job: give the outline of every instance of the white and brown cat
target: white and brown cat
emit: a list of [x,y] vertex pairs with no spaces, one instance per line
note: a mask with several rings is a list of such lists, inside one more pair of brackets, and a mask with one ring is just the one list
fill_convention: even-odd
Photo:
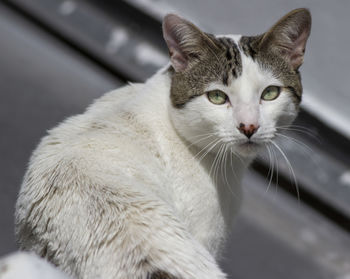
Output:
[[243,173],[260,148],[274,141],[278,127],[290,124],[296,117],[302,94],[302,87],[299,72],[311,26],[311,16],[307,9],[297,9],[287,14],[265,33],[258,36],[216,36],[205,33],[190,22],[176,15],[166,15],[163,24],[164,37],[169,49],[171,63],[143,84],[131,84],[105,95],[93,103],[83,114],[71,117],[48,132],[32,155],[19,195],[16,210],[16,234],[22,249],[33,251],[75,278],[132,279],[160,278],[193,279],[205,279],[226,278],[216,262],[240,203],[240,183]]

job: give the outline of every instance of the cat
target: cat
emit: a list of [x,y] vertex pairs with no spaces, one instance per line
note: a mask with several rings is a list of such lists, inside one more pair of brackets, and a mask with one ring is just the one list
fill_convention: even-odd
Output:
[[216,36],[204,32],[187,20],[173,14],[166,15],[163,22],[163,34],[170,53],[170,63],[144,83],[131,84],[106,94],[92,104],[83,114],[71,117],[48,132],[34,152],[25,175],[16,206],[16,235],[21,248],[35,252],[75,278],[119,278],[126,279],[145,278],[202,279],[227,278],[216,263],[241,202],[240,182],[244,172],[261,148],[272,142],[279,127],[289,125],[297,115],[302,95],[302,88],[299,68],[303,62],[304,53],[311,26],[311,15],[307,9],[296,9],[284,16],[264,34],[256,36]]

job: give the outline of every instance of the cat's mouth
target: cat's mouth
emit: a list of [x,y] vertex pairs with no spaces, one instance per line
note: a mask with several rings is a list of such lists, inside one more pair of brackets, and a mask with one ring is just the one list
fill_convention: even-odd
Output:
[[249,146],[260,146],[265,144],[266,143],[262,140],[258,138],[257,139],[253,138],[254,139],[249,139],[241,140],[238,142],[237,142],[239,146],[244,146],[242,147]]
[[245,142],[240,144],[239,146],[242,148],[256,148],[262,146],[262,143],[248,140],[248,141]]
[[255,156],[261,147],[263,147],[264,143],[250,140],[248,140],[244,142],[239,144],[237,150],[241,155],[251,157],[251,156]]

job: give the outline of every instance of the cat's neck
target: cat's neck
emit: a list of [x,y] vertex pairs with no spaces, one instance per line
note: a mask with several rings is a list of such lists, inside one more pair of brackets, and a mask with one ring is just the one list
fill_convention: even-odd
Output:
[[[204,157],[198,158],[198,162],[200,159],[200,164],[204,167],[211,178],[216,189],[220,202],[221,210],[225,220],[226,225],[230,227],[234,217],[237,213],[241,204],[242,192],[241,185],[243,176],[253,159],[241,158],[228,151],[224,152],[222,149],[220,152],[213,152],[209,153]],[[195,148],[191,151],[195,154],[200,153],[200,148]]]

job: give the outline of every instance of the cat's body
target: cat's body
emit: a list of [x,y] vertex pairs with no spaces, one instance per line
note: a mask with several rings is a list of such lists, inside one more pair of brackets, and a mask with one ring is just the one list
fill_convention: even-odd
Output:
[[[200,64],[190,59],[198,59],[198,54],[179,56],[184,55],[186,49],[173,48],[175,35],[167,29],[182,24],[190,28],[196,28],[176,16],[169,16],[164,27],[165,37],[171,53],[172,65],[159,72],[144,84],[132,84],[107,94],[95,102],[84,114],[72,117],[53,129],[43,139],[33,155],[17,202],[16,223],[17,236],[23,249],[31,250],[48,259],[67,273],[79,278],[183,278],[226,278],[215,263],[241,201],[240,181],[244,171],[256,153],[254,134],[257,142],[272,138],[274,126],[266,124],[268,115],[274,124],[288,124],[295,118],[298,104],[289,91],[279,98],[280,111],[270,116],[272,108],[259,109],[259,127],[248,130],[234,121],[235,136],[234,143],[239,142],[241,147],[229,144],[228,132],[214,127],[230,120],[235,102],[230,95],[239,90],[253,91],[272,84],[287,86],[272,73],[262,67],[243,49],[248,46],[253,50],[253,42],[244,43],[244,39],[204,37],[215,43],[217,54],[224,60],[218,60],[203,68],[198,68]],[[215,111],[217,104],[213,104],[198,90],[208,91],[219,88],[229,96],[230,103],[220,105],[220,113]],[[246,94],[239,100],[247,111],[239,114],[236,118],[244,116],[254,122],[255,109],[260,103],[249,104],[251,97]],[[289,79],[292,83],[300,79],[297,71],[294,77]],[[188,68],[193,71],[193,75],[183,75]],[[205,42],[201,46],[201,51],[205,53]]]
[[[35,170],[35,177],[52,176],[43,181],[28,181],[33,175],[29,170],[24,183],[31,183],[30,193],[26,192],[24,201],[20,196],[18,215],[23,217],[29,212],[33,202],[45,198],[45,203],[37,205],[31,215],[41,219],[43,227],[36,226],[34,235],[30,234],[32,228],[22,227],[20,232],[23,248],[34,249],[38,254],[50,259],[56,248],[44,245],[37,239],[55,239],[58,248],[66,243],[74,250],[75,243],[86,248],[86,255],[95,251],[89,247],[89,242],[95,242],[97,246],[113,237],[123,224],[117,223],[139,218],[152,223],[152,227],[145,232],[140,228],[128,233],[137,242],[144,238],[151,241],[151,234],[157,234],[163,229],[173,234],[172,227],[176,226],[179,231],[190,235],[212,254],[217,255],[219,246],[226,234],[228,223],[232,221],[239,201],[239,178],[235,182],[230,170],[226,171],[233,182],[229,190],[227,185],[215,185],[207,170],[213,159],[214,154],[209,154],[200,162],[194,157],[194,153],[186,147],[190,144],[178,136],[172,127],[168,114],[169,99],[164,92],[169,91],[169,75],[160,73],[144,84],[131,85],[107,94],[90,107],[85,114],[70,118],[58,127],[50,131],[49,136],[45,137],[31,159],[31,169]],[[79,239],[69,240],[71,235],[67,233],[67,239],[62,239],[67,229],[66,224],[72,227],[81,222],[85,223],[83,230],[89,231],[89,225],[95,231],[96,235],[81,239],[81,243],[76,243]],[[53,262],[58,265],[78,256],[65,247],[59,257],[61,261],[53,257]],[[165,238],[161,249],[180,249],[172,246],[172,240]],[[109,249],[102,249],[100,257],[104,262],[109,260]],[[121,220],[120,214],[126,214],[128,210],[139,212],[130,213],[129,220]],[[108,231],[99,230],[100,222],[108,223]],[[135,257],[135,263],[144,260],[140,252],[140,258]],[[79,216],[79,210],[86,211],[83,216]],[[82,200],[74,195],[81,192]],[[163,215],[160,222],[156,222],[159,215]],[[84,267],[88,275],[92,273],[88,268]],[[220,203],[220,197],[229,199]],[[116,246],[115,253],[122,250]],[[52,207],[47,208],[53,198]],[[32,246],[33,241],[41,244]],[[42,212],[46,212],[44,222]],[[40,220],[30,220],[31,224]],[[74,218],[86,219],[79,221]],[[238,161],[237,166],[243,166]],[[226,208],[220,208],[224,203]],[[121,213],[119,207],[124,207]],[[97,257],[92,253],[91,258]]]

